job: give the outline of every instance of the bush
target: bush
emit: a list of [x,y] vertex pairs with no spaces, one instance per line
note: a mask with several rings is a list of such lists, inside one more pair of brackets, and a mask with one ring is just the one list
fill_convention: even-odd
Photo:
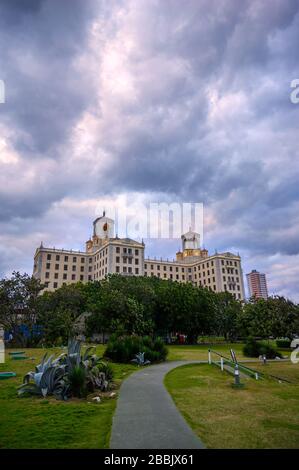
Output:
[[265,355],[267,359],[273,359],[276,357],[282,357],[275,347],[268,343],[264,341],[259,341],[259,342],[251,338],[249,338],[243,348],[243,352],[245,356],[250,357],[258,357],[262,355]]
[[287,339],[280,339],[276,340],[276,344],[278,348],[290,348],[291,341],[290,340],[286,338]]
[[68,375],[68,379],[73,396],[80,398],[84,398],[87,394],[86,379],[86,370],[82,367],[79,366],[81,365],[76,365],[76,366],[72,368]]
[[107,381],[110,382],[113,380],[114,376],[114,371],[112,367],[109,363],[105,362],[100,362],[97,366],[99,372],[103,372]]
[[116,362],[126,363],[130,362],[139,352],[145,352],[145,359],[150,361],[151,363],[156,362],[164,361],[168,355],[168,350],[163,341],[159,338],[154,340],[148,336],[143,337],[135,336],[123,336],[117,337],[113,335],[110,338],[104,355]]

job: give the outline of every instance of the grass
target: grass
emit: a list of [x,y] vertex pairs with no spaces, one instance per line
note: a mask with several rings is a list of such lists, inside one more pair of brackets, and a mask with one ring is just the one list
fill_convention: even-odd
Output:
[[299,375],[299,364],[285,363],[270,363],[265,366],[259,364],[252,366],[268,373],[291,379],[294,383],[289,384],[267,379],[257,381],[253,379],[245,379],[245,389],[233,389],[231,385],[233,381],[233,377],[213,366],[205,365],[189,365],[180,367],[168,373],[165,379],[165,383],[177,406],[196,433],[209,448],[299,448],[299,395],[298,391]]
[[[18,398],[16,387],[21,384],[25,373],[34,369],[35,364],[39,362],[45,352],[56,354],[62,353],[60,347],[52,349],[26,349],[26,354],[30,359],[16,361],[9,358],[7,349],[6,364],[0,364],[0,371],[14,371],[18,375],[14,378],[0,381],[0,448],[58,448],[108,448],[113,414],[116,406],[116,398],[103,398],[100,404],[77,399],[73,399],[67,402],[58,401],[51,397],[45,399],[33,397]],[[123,364],[113,364],[115,375],[115,386],[116,392],[124,378],[128,376],[132,371],[136,370],[136,366]],[[97,346],[97,352],[100,356],[103,351],[103,346]]]
[[[297,390],[299,381],[299,364],[295,366],[290,363],[269,363],[265,366],[258,364],[249,364],[249,366],[267,373],[288,379],[295,384],[279,383],[273,380],[264,380],[259,382],[249,379],[244,390],[234,390],[230,387],[233,378],[210,365],[195,365],[177,368],[166,376],[166,385],[183,414],[208,447],[299,447],[299,395]],[[116,399],[104,397],[99,405],[88,400],[73,399],[67,402],[58,401],[53,398],[17,398],[17,386],[22,383],[23,376],[39,362],[45,352],[57,355],[61,353],[61,348],[48,349],[26,349],[27,359],[14,361],[10,358],[7,349],[6,364],[0,364],[0,371],[12,371],[17,373],[17,377],[0,381],[0,448],[68,448],[109,448],[112,419],[116,406]],[[168,360],[207,360],[209,345],[188,346],[182,345],[169,346]],[[116,393],[123,380],[136,369],[136,365],[112,363],[115,375],[114,384]],[[221,344],[210,347],[229,357],[231,348],[235,350],[238,359],[243,359],[242,344]],[[99,344],[95,349],[99,357],[103,355],[105,346]]]
[[215,345],[173,345],[169,346],[169,351],[168,360],[208,360],[208,349],[211,348],[224,355],[230,358],[230,349],[232,348],[235,352],[239,360],[244,358],[242,351],[243,344],[239,343],[228,343],[224,345],[223,344]]

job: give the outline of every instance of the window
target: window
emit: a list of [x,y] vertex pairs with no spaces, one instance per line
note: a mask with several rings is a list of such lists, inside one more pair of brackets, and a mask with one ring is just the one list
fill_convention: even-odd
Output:
[[54,276],[55,279],[58,279],[58,273],[55,273]]
[[81,263],[84,264],[85,260],[85,258],[83,256],[81,259]]
[[92,266],[89,266],[89,272],[93,271],[92,270]]
[[160,268],[160,265],[157,265],[157,269],[159,272]]
[[65,256],[64,259],[65,262],[69,261],[68,260],[68,256]]
[[139,259],[137,258],[135,258],[135,265],[139,265]]
[[59,261],[60,259],[60,255],[56,255],[56,261]]
[[182,280],[185,280],[185,275],[182,275]]
[[146,265],[145,263],[144,268],[147,269],[147,264]]
[[135,249],[135,255],[138,256],[139,254],[139,250],[137,249]]
[[49,272],[46,272],[45,274],[45,278],[48,279],[49,277]]
[[77,261],[77,257],[73,257],[73,263],[76,263]]
[[130,248],[128,248],[128,254],[132,254],[132,249]]
[[56,282],[54,282],[53,287],[56,289],[58,287],[58,283]]
[[120,247],[116,247],[116,253],[120,253]]
[[116,258],[116,263],[120,263],[120,258],[118,255]]
[[170,271],[171,273],[172,271],[172,267],[171,265],[169,269]]
[[127,267],[124,266],[123,268],[123,272],[126,273],[127,271]]
[[176,268],[176,272],[180,271],[179,270],[177,266]]
[[176,275],[176,279],[178,280],[179,279],[179,275],[177,273]]
[[88,281],[91,281],[92,280],[92,276],[90,275],[88,275]]
[[83,281],[84,280],[84,276],[82,275],[80,275],[80,281]]
[[66,280],[67,278],[67,274],[65,272],[63,275],[63,279]]
[[165,272],[167,269],[167,268],[164,264],[163,269]]
[[89,263],[92,263],[92,258],[89,258]]
[[66,265],[64,265],[64,271],[67,271],[68,270],[68,266]]
[[154,268],[153,264],[152,266],[151,264],[151,270],[155,269]]
[[81,266],[80,271],[83,272],[84,272],[84,266]]
[[59,264],[55,264],[55,270],[59,270]]
[[116,266],[116,272],[119,273],[120,271],[120,267],[118,266]]
[[73,264],[72,269],[73,272],[76,271],[76,265],[74,265]]
[[51,260],[51,254],[47,254],[47,260]]
[[135,268],[135,274],[139,274],[139,268]]
[[74,274],[72,274],[72,280],[75,280],[76,279],[76,275]]
[[123,253],[127,253],[127,248],[123,248]]
[[46,269],[50,269],[51,264],[50,263],[46,263]]

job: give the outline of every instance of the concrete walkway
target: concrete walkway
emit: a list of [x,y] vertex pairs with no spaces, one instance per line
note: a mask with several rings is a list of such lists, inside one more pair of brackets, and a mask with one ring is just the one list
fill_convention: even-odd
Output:
[[166,373],[180,365],[201,363],[198,361],[174,361],[146,367],[128,377],[121,386],[117,407],[113,420],[110,448],[115,449],[196,449],[204,448],[203,444],[191,429],[177,409],[163,382]]

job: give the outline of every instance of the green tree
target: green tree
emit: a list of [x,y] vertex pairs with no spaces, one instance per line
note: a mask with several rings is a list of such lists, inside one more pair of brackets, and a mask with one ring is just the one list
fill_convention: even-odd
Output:
[[35,333],[35,328],[37,317],[37,302],[38,296],[44,286],[35,278],[26,274],[21,274],[18,272],[13,272],[12,277],[8,279],[7,278],[0,280],[0,323],[6,331],[12,332],[13,336],[13,341],[16,346],[27,347],[34,345],[38,339]]
[[234,297],[231,293],[227,292],[221,292],[215,294],[214,315],[214,331],[216,335],[220,336],[224,336],[226,340],[232,341],[237,337],[239,333],[238,328],[238,320],[241,314],[242,310],[242,304],[237,300]]
[[71,337],[74,333],[74,323],[77,318],[86,311],[86,294],[82,283],[66,285],[52,292],[45,292],[38,298],[37,307],[38,311],[37,320],[42,330],[43,336],[43,342],[48,345],[53,345],[62,343],[66,344],[69,337]]

